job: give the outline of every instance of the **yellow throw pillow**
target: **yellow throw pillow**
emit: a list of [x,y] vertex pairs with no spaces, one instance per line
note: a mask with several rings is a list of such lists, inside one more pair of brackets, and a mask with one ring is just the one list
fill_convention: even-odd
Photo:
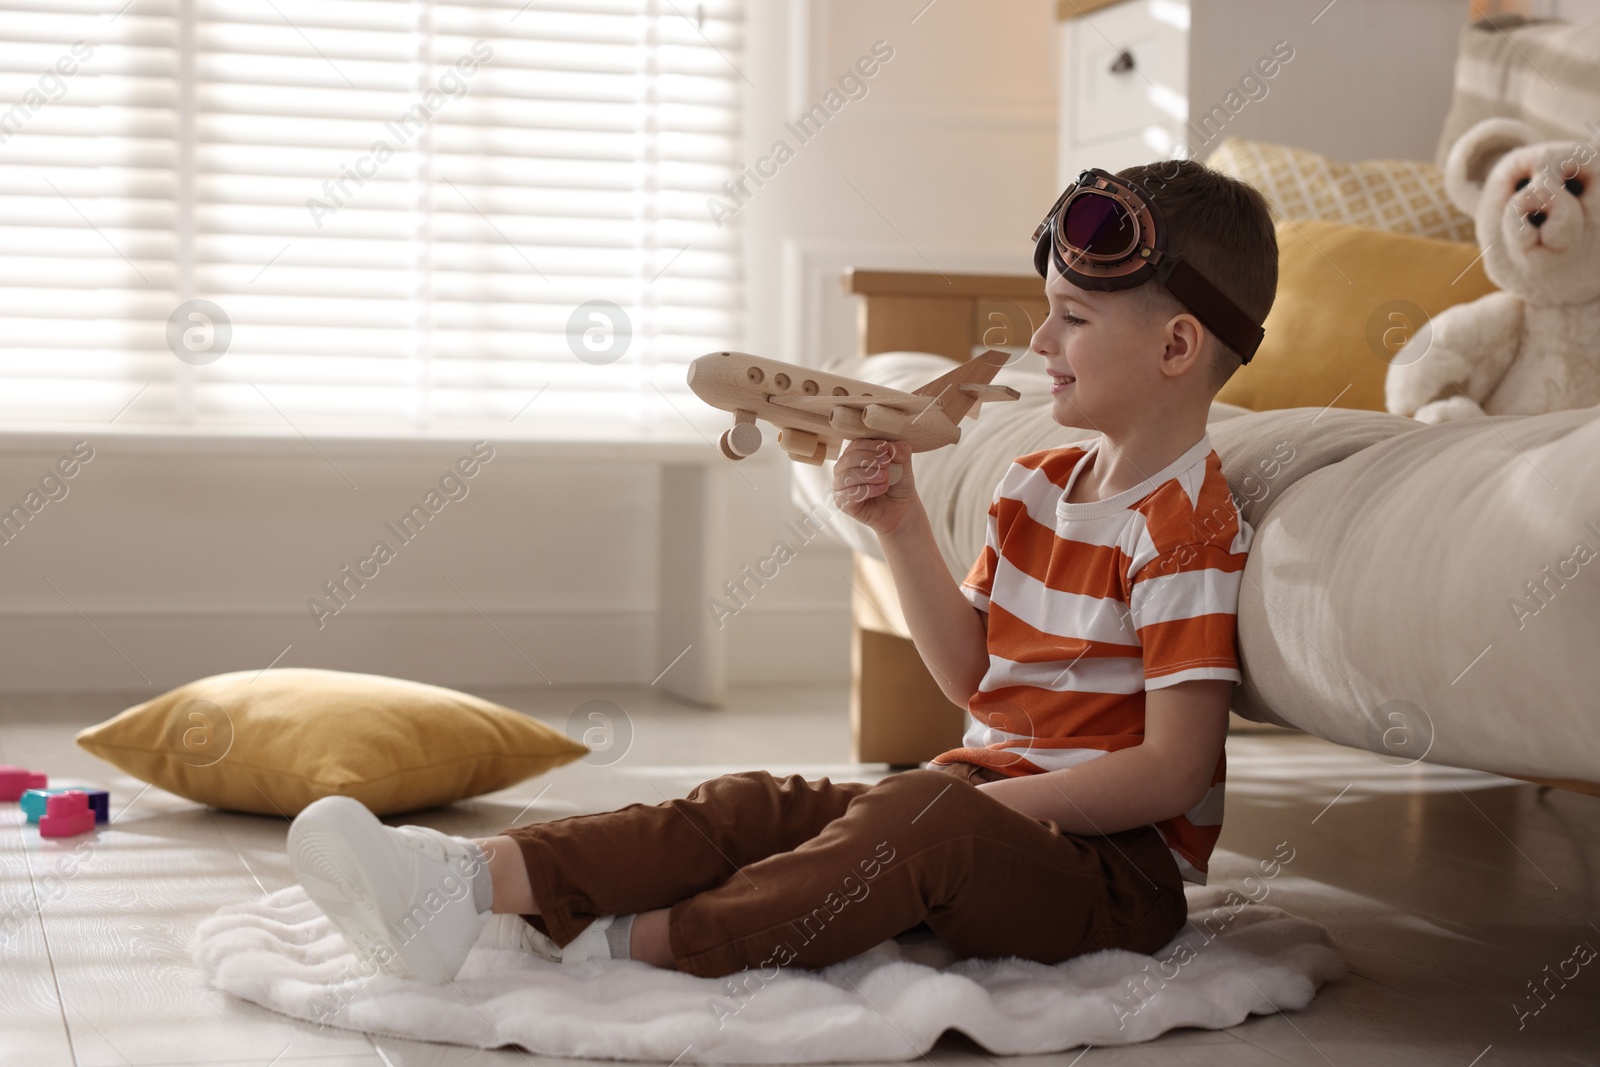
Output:
[[1317,153],[1280,144],[1228,138],[1206,160],[1207,165],[1259,188],[1277,213],[1298,222],[1306,220],[1331,221],[1444,240],[1474,241],[1474,220],[1455,206],[1445,194],[1442,170],[1432,163],[1403,160],[1339,162]]
[[584,756],[588,748],[535,719],[469,695],[436,686],[372,675],[294,668],[217,675],[192,682],[130,709],[77,735],[78,745],[132,775],[185,798],[228,810],[292,817],[315,800],[332,795],[351,796],[380,815],[429,807],[501,789]]
[[1215,399],[1257,410],[1307,406],[1384,410],[1384,383],[1389,361],[1425,321],[1451,305],[1476,299],[1496,289],[1483,272],[1477,246],[1383,232],[1369,228],[1314,221],[1278,222],[1276,230],[1280,256],[1277,297],[1266,322],[1264,342],[1250,364],[1237,370]]

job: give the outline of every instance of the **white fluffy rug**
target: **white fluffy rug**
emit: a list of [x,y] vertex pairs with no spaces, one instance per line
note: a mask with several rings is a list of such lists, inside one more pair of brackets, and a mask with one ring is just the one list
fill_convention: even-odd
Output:
[[1050,1053],[1084,1045],[1119,1045],[1149,1040],[1174,1027],[1225,1028],[1256,1014],[1303,1008],[1321,983],[1345,971],[1322,926],[1247,899],[1225,886],[1189,887],[1190,926],[1161,951],[1149,957],[1113,949],[1050,966],[1014,959],[958,961],[938,939],[907,934],[824,970],[747,971],[726,979],[703,979],[631,961],[598,961],[569,969],[520,952],[476,947],[453,985],[433,987],[364,972],[339,935],[297,885],[253,903],[226,906],[199,927],[194,957],[214,987],[302,1020],[385,1035],[485,1048],[512,1045],[550,1056],[691,1063],[806,1063],[910,1060],[927,1051],[945,1029],[958,1029],[995,1054]]

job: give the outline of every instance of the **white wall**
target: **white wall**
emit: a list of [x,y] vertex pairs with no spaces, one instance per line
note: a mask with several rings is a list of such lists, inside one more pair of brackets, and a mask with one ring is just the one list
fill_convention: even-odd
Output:
[[[652,468],[624,464],[496,459],[341,613],[319,630],[304,601],[381,536],[382,524],[421,496],[456,456],[452,449],[363,450],[333,458],[358,490],[310,448],[239,457],[195,452],[157,457],[117,446],[110,426],[87,434],[98,455],[0,554],[0,689],[164,689],[209,672],[264,667],[290,645],[279,664],[371,671],[457,686],[540,684],[539,672],[562,685],[647,684],[660,669],[654,644],[658,487]],[[813,103],[877,39],[891,42],[895,57],[738,214],[748,252],[747,350],[810,362],[854,349],[854,308],[838,293],[837,272],[848,265],[956,270],[1028,270],[1027,236],[1053,195],[1055,133],[1049,0],[851,3],[847,0],[751,0],[748,47],[741,65],[751,82],[747,160],[766,152],[789,116]],[[848,554],[816,540],[727,625],[734,681],[840,680],[848,675]],[[767,553],[797,509],[788,501],[787,462],[777,459],[731,480],[727,578]],[[57,454],[0,449],[0,506],[20,500]],[[450,583],[495,623],[491,627]]]
[[[332,448],[327,460],[296,439],[251,454],[216,456],[190,446],[176,454],[152,455],[105,432],[85,433],[96,455],[68,484],[67,496],[47,505],[0,550],[0,689],[167,687],[212,672],[265,667],[289,647],[279,663],[385,673],[451,685],[646,684],[662,670],[654,637],[658,482],[654,466],[529,458],[502,440],[495,458],[407,545],[386,528],[420,500],[465,449],[435,445]],[[842,598],[796,596],[843,566],[812,543],[727,626],[737,680],[843,677],[849,663]],[[792,512],[783,461],[752,464],[736,482],[725,577],[770,550],[773,530]],[[307,608],[308,598],[334,603],[321,589],[382,539],[397,552],[337,615],[319,621]],[[0,453],[0,503],[16,504],[64,449]]]
[[[754,194],[738,216],[747,232],[749,337],[756,351],[819,366],[855,353],[855,301],[840,294],[839,271],[848,266],[927,271],[1032,272],[1030,234],[1055,196],[1056,97],[1053,64],[1055,25],[1051,0],[1010,0],[1002,5],[959,0],[883,0],[866,4],[841,0],[791,0],[753,4],[750,33],[752,91],[745,139],[752,162],[781,138],[795,146],[795,157]],[[802,146],[784,125],[814,105],[881,40],[894,54],[866,83],[866,96],[845,104],[818,135]]]
[[[1295,55],[1267,85],[1268,95],[1245,106],[1228,125],[1223,136],[1290,144],[1349,161],[1387,158],[1432,160],[1451,100],[1458,37],[1468,18],[1468,5],[1455,0],[1344,0],[1324,9],[1325,0],[1236,0],[1196,9],[1193,24],[1189,111],[1192,118],[1216,107],[1277,41],[1286,41]],[[1193,150],[1201,159],[1215,147],[1214,142]]]

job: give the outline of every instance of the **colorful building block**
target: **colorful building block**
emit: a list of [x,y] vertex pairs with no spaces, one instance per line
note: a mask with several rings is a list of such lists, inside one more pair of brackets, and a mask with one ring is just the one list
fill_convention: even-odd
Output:
[[[42,789],[31,789],[24,793],[20,800],[20,805],[28,823],[36,825],[45,813],[49,796],[69,791],[73,787],[57,787]],[[85,788],[80,790],[86,794],[90,808],[94,811],[97,823],[109,822],[109,794],[105,790]]]
[[32,772],[24,768],[10,765],[0,765],[0,802],[17,802],[27,789],[43,789],[49,784],[46,774]]
[[68,790],[48,796],[46,813],[40,819],[39,825],[41,837],[65,837],[81,835],[95,829],[95,812],[89,807],[87,794],[80,790]]

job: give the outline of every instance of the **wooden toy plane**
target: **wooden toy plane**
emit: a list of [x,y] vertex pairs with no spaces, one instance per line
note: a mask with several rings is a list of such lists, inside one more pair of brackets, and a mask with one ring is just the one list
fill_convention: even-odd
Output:
[[1014,400],[1020,395],[1015,389],[989,384],[997,371],[1011,359],[1005,352],[989,350],[910,393],[746,353],[716,351],[691,362],[687,379],[691,390],[711,406],[734,413],[735,424],[720,436],[720,449],[732,461],[755,454],[762,440],[757,417],[779,427],[778,443],[793,460],[816,465],[836,456],[843,440],[860,438],[908,441],[914,453],[936,449],[960,440],[959,422],[984,402]]

